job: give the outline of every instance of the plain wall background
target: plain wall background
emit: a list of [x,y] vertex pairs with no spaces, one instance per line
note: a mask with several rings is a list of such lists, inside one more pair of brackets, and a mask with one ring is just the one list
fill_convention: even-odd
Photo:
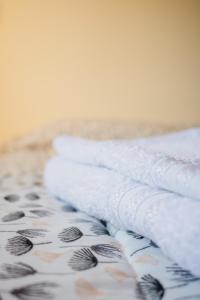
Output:
[[97,119],[109,118],[114,119],[118,118],[125,119],[172,123],[200,121],[200,0],[63,0],[0,0],[0,142],[22,134],[49,122],[66,118]]

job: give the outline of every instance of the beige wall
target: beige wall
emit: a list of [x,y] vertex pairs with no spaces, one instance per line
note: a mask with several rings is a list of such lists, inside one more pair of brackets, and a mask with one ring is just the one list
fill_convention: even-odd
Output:
[[63,0],[0,0],[0,55],[0,141],[22,134],[49,122],[65,118],[84,118],[89,119],[116,118],[171,122],[200,121],[200,0],[195,0]]

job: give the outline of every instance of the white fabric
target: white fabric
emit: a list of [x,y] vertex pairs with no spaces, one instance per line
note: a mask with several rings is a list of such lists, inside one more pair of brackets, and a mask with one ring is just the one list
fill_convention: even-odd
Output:
[[102,142],[94,141],[73,137],[58,137],[54,142],[54,146],[58,154],[70,160],[83,163],[99,166],[103,166],[116,171],[135,180],[145,183],[151,186],[160,188],[179,193],[182,195],[195,198],[200,199],[200,127],[191,129],[176,133],[143,139],[119,141],[115,140]]
[[[55,195],[70,202],[78,208],[96,217],[103,218],[119,228],[132,230],[151,239],[160,246],[164,253],[184,267],[200,277],[200,206],[198,185],[200,181],[199,156],[199,144],[200,129],[194,129],[172,135],[137,141],[99,142],[93,142],[71,138],[60,138],[55,141],[55,147],[60,156],[55,158],[48,162],[45,172],[45,182],[50,192]],[[195,195],[194,199],[176,194],[166,190],[157,189],[165,183],[170,191],[175,189],[181,194]],[[148,181],[149,185],[135,181],[131,178],[138,172],[138,179]],[[109,165],[109,157],[112,161]],[[83,162],[81,164],[72,161]],[[158,183],[161,177],[161,184]],[[179,172],[184,169],[184,173]]]
[[195,275],[200,275],[200,234],[199,230],[200,226],[200,202],[181,197],[177,195],[163,191],[156,190],[129,180],[118,174],[103,168],[99,168],[77,164],[69,162],[62,158],[57,157],[51,160],[47,166],[45,176],[45,181],[50,192],[55,195],[70,202],[78,208],[94,216],[108,220],[114,225],[120,228],[125,229],[133,230],[142,235],[146,236],[154,241],[162,248],[163,252],[187,269],[191,270]]

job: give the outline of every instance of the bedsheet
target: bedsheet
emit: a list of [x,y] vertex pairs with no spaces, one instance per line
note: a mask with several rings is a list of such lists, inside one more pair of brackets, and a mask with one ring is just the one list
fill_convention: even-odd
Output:
[[128,231],[120,230],[108,223],[109,233],[119,241],[123,248],[123,250],[130,264],[134,269],[137,279],[139,282],[139,287],[147,299],[154,300],[172,300],[170,299],[179,300],[200,299],[200,277],[196,277],[187,270],[180,267],[170,259],[164,255],[158,246],[152,241],[134,232]]
[[[11,299],[31,300],[46,299],[126,299],[143,299],[142,294],[138,291],[135,274],[122,250],[119,242],[111,236],[102,222],[57,201],[48,195],[46,191],[41,185],[41,175],[38,169],[34,169],[35,156],[31,158],[30,152],[28,155],[5,156],[0,162],[2,167],[0,180],[1,184],[0,205],[0,299],[6,300]],[[24,170],[23,163],[33,166],[28,170]],[[16,166],[12,170],[12,165]]]

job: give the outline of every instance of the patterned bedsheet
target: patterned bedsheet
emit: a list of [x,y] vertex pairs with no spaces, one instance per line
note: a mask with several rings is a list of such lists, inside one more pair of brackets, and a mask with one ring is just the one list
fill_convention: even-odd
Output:
[[125,232],[117,229],[101,220],[95,219],[48,195],[46,190],[42,183],[42,175],[44,163],[48,155],[41,150],[35,151],[21,150],[15,153],[5,155],[0,158],[0,300],[13,300],[17,299],[26,300],[51,299],[88,300],[92,299],[107,300],[117,299],[122,300],[140,299],[155,300],[195,300],[200,299],[200,278],[195,277],[187,271],[180,268],[163,255],[154,243],[133,232]]
[[40,159],[40,154],[36,157],[29,153],[6,156],[0,160],[1,169],[0,174],[1,191],[0,198],[0,299],[6,300],[11,299],[31,300],[46,299],[99,299],[103,300],[114,299],[142,299],[137,287],[137,282],[135,278],[135,274],[122,250],[120,243],[113,237],[111,237],[104,223],[72,208],[49,196],[41,182],[41,173],[37,167]]

